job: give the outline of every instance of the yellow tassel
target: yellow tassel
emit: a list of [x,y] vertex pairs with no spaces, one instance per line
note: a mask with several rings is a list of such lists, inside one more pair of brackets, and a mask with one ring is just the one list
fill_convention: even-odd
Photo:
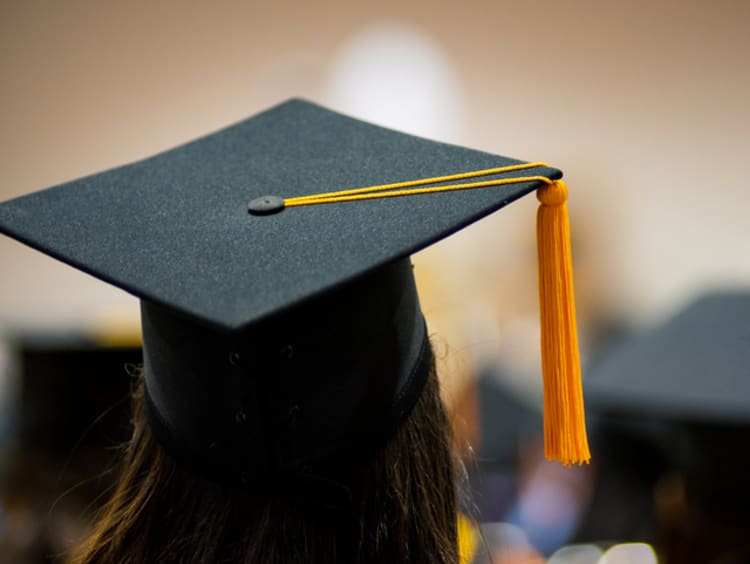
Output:
[[538,211],[537,226],[539,265],[542,365],[544,389],[544,418],[545,454],[548,459],[559,461],[565,465],[586,463],[591,459],[586,433],[574,299],[569,220],[566,202],[568,191],[563,181],[557,180],[538,189],[537,196],[541,204]]
[[459,554],[459,564],[469,564],[474,561],[474,558],[477,552],[478,536],[477,531],[475,526],[469,518],[460,512],[457,515],[457,531]]

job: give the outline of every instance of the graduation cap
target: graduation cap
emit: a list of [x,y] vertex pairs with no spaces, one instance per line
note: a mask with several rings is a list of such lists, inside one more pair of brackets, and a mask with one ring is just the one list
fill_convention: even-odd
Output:
[[429,346],[408,256],[537,189],[539,199],[540,271],[549,455],[568,464],[589,460],[581,399],[572,289],[565,186],[557,169],[418,138],[353,119],[301,100],[291,100],[230,127],[145,160],[24,196],[0,205],[0,231],[69,264],[128,291],[141,299],[146,392],[152,426],[164,446],[189,466],[228,482],[283,473],[299,474],[342,462],[359,450],[370,451],[396,429],[416,401],[430,366]]
[[593,365],[587,376],[587,398],[600,409],[625,410],[645,415],[656,414],[669,419],[697,420],[717,423],[750,422],[750,292],[725,292],[706,295],[695,301],[663,324],[614,346]]
[[746,481],[750,466],[750,455],[746,449],[736,447],[750,440],[750,291],[708,293],[696,300],[663,324],[615,345],[592,365],[586,376],[586,398],[590,407],[601,416],[604,427],[637,439],[660,453],[668,467],[676,469],[688,480],[691,491],[704,507],[708,504],[720,504],[723,509],[738,508],[746,515],[750,496]]

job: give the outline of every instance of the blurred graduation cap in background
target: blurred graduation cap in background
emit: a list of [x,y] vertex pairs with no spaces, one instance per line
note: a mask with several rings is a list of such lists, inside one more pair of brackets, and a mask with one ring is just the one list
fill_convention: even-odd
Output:
[[750,423],[750,291],[708,294],[694,302],[663,325],[614,347],[593,366],[587,375],[586,396],[600,408],[611,410],[623,410],[633,414],[654,415],[667,419],[722,424]]
[[[586,375],[586,397],[589,408],[596,420],[594,450],[603,466],[599,474],[602,481],[612,480],[618,468],[644,477],[641,483],[650,502],[661,536],[677,522],[681,531],[680,542],[671,543],[669,562],[707,562],[722,550],[744,555],[745,559],[727,561],[745,561],[750,555],[750,542],[746,534],[750,527],[750,488],[746,485],[750,471],[750,345],[750,291],[713,292],[698,299],[660,326],[616,344],[593,363]],[[650,517],[641,510],[637,518],[643,525]],[[667,500],[672,506],[671,515],[665,515],[664,504]],[[627,506],[637,494],[629,499],[621,499],[618,505]],[[665,484],[671,484],[669,495],[665,495]],[[745,531],[742,535],[730,535],[741,529]],[[709,546],[699,546],[702,540],[707,540]],[[611,504],[604,512],[613,513]],[[673,549],[678,545],[682,547],[677,554]]]
[[4,336],[11,354],[8,370],[3,380],[4,409],[0,414],[0,420],[7,429],[0,443],[0,501],[2,529],[0,553],[4,562],[49,562],[54,554],[66,552],[86,527],[88,509],[113,487],[114,474],[111,470],[117,450],[111,448],[128,440],[130,433],[130,400],[132,379],[125,369],[126,365],[142,362],[141,348],[134,346],[102,346],[101,342],[77,335],[16,333]]
[[550,455],[568,463],[588,460],[580,387],[572,292],[569,275],[566,191],[559,171],[542,163],[530,163],[422,139],[353,119],[301,100],[291,100],[230,127],[145,160],[24,196],[0,205],[0,231],[141,298],[146,393],[152,426],[162,443],[182,462],[206,475],[234,485],[282,475],[296,476],[340,464],[361,448],[369,452],[399,425],[418,397],[430,365],[427,337],[408,256],[536,189],[541,202],[539,223],[542,296],[561,297],[562,305],[542,300],[546,363],[550,368]]
[[15,417],[12,426],[13,438],[21,447],[66,453],[75,448],[92,450],[104,448],[126,440],[128,432],[128,407],[131,388],[131,379],[126,370],[127,365],[136,365],[142,361],[141,349],[135,346],[109,347],[84,338],[65,336],[43,338],[30,335],[13,335],[9,343],[16,359],[14,388],[18,397]]

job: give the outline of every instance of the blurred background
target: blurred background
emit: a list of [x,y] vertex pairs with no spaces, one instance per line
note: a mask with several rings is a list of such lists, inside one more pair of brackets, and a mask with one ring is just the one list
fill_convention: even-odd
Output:
[[[750,288],[750,261],[748,257],[750,192],[740,177],[750,153],[750,36],[747,32],[750,4],[740,0],[607,3],[592,0],[446,3],[382,0],[374,4],[327,0],[314,3],[274,2],[14,2],[0,1],[0,199],[4,200],[141,158],[239,121],[289,97],[303,97],[345,113],[414,134],[529,160],[544,160],[564,170],[568,184],[583,360],[587,367],[628,336],[646,334],[704,292]],[[567,472],[543,462],[539,454],[540,408],[534,198],[528,198],[415,257],[423,304],[440,360],[446,400],[451,406],[473,493],[466,509],[486,524],[482,543],[498,562],[691,562],[669,550],[690,510],[678,464],[641,434],[617,428],[613,440],[594,414],[594,464]],[[6,238],[0,238],[0,433],[3,445],[0,523],[2,562],[47,562],[77,539],[111,479],[112,446],[127,436],[127,416],[114,407],[127,400],[127,363],[138,362],[138,300]],[[747,545],[694,527],[689,534],[714,538],[701,562],[746,562]],[[66,399],[60,390],[78,388],[50,383],[78,377],[82,391]],[[617,440],[633,449],[607,453],[598,446]],[[739,519],[731,529],[750,533],[750,521]],[[53,440],[52,429],[64,426],[70,432]]]

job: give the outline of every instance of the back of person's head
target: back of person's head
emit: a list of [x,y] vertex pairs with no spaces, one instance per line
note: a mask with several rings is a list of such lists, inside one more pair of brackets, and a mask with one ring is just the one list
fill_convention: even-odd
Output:
[[279,485],[269,490],[261,484],[246,493],[218,485],[180,467],[155,439],[147,422],[141,378],[137,381],[133,401],[133,436],[125,451],[122,475],[111,499],[100,512],[94,529],[70,559],[72,563],[145,562],[320,563],[415,562],[457,563],[455,466],[452,448],[450,426],[440,397],[437,379],[433,368],[415,407],[393,437],[359,468],[352,468],[327,485],[311,483],[312,492],[290,486],[289,492]]
[[125,452],[122,475],[111,500],[102,510],[90,536],[81,546],[72,562],[245,562],[250,563],[457,562],[455,471],[450,426],[440,397],[434,359],[419,304],[409,259],[398,261],[238,333],[227,335],[155,304],[142,302],[144,364],[138,375],[134,396],[133,437]]

